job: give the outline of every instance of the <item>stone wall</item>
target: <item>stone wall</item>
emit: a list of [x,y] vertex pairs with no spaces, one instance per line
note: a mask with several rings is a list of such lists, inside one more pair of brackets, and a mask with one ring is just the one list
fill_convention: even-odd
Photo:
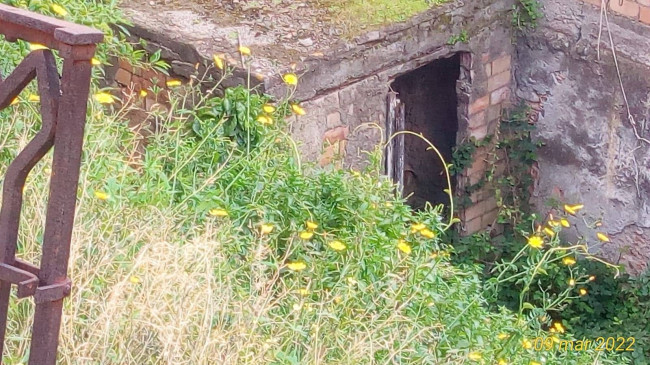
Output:
[[[335,47],[305,56],[296,66],[295,72],[300,75],[300,83],[295,95],[309,114],[291,120],[291,132],[299,142],[303,158],[324,165],[335,163],[340,167],[360,169],[367,163],[367,153],[384,140],[381,129],[385,128],[387,104],[386,100],[391,84],[397,77],[439,59],[461,53],[461,76],[457,84],[459,125],[457,143],[463,142],[470,137],[482,138],[496,129],[502,108],[509,104],[514,84],[512,74],[513,35],[509,29],[511,0],[480,0],[467,2],[451,2],[435,8],[406,22],[366,33],[352,41],[340,41]],[[136,25],[130,28],[133,41],[145,40],[145,48],[151,54],[160,48],[162,57],[172,65],[170,76],[146,74],[120,62],[106,74],[109,83],[137,91],[150,85],[152,77],[159,76],[160,84],[170,79],[187,81],[210,70],[213,51],[219,47],[204,41],[208,35],[199,41],[186,43],[178,38],[184,34],[182,28],[176,35],[150,29],[152,22],[142,27],[135,18]],[[492,225],[496,220],[497,206],[493,196],[485,191],[479,191],[472,196],[473,205],[461,212],[463,233],[472,233]],[[260,90],[279,96],[285,95],[286,87],[277,75],[290,69],[287,64],[264,74],[268,61],[256,59],[254,67]],[[458,179],[459,191],[463,191],[462,187],[476,182],[484,175],[488,167],[486,162],[487,152],[480,149],[475,163]],[[448,44],[450,39],[465,32],[469,35],[469,42]],[[240,69],[225,85],[244,83]],[[202,29],[202,25],[193,21],[192,29]],[[188,37],[192,39],[196,32],[187,29]]]
[[[527,100],[536,110],[537,138],[544,143],[539,160],[539,179],[535,187],[534,200],[540,213],[548,212],[547,202],[585,203],[584,222],[578,218],[569,238],[584,237],[594,250],[611,261],[623,263],[634,273],[642,272],[650,259],[650,131],[650,28],[647,16],[649,1],[611,0],[608,16],[619,67],[615,66],[607,28],[603,29],[599,45],[600,1],[544,0],[544,18],[537,30],[519,39],[515,73],[519,96]],[[594,236],[597,231],[607,233],[612,240],[603,244]],[[624,98],[617,70],[626,93]],[[600,220],[602,225],[595,227]]]

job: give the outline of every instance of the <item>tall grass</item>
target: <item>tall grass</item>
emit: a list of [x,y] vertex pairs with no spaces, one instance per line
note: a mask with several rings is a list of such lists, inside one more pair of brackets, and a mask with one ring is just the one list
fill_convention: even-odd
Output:
[[[61,334],[60,362],[66,364],[275,364],[466,363],[469,359],[490,364],[498,359],[519,364],[542,357],[570,363],[603,363],[593,353],[541,354],[521,345],[541,334],[532,323],[505,311],[493,314],[485,309],[481,283],[474,267],[455,267],[448,262],[448,248],[437,239],[441,226],[439,208],[415,213],[394,192],[392,183],[380,175],[376,163],[364,171],[320,170],[301,164],[282,118],[289,108],[285,101],[277,101],[273,126],[259,124],[254,119],[268,99],[238,89],[224,99],[212,97],[190,102],[191,96],[177,97],[169,113],[156,115],[165,131],[150,138],[142,159],[134,159],[141,135],[128,127],[124,117],[134,103],[108,110],[93,101],[90,105],[69,274],[74,284],[71,296],[67,298]],[[32,262],[39,257],[50,164],[46,160],[33,171],[26,186],[19,256]],[[24,101],[1,113],[1,172],[37,129],[37,104]],[[12,300],[5,364],[26,362],[32,309],[31,300]],[[249,151],[228,134],[258,135],[257,144]],[[251,115],[251,119],[231,130],[235,114]],[[329,244],[336,240],[346,245],[342,251]],[[304,263],[305,270],[291,269],[291,263]],[[432,233],[410,227],[418,222]],[[242,114],[242,104],[256,108]],[[273,227],[271,232],[261,231],[261,224]],[[316,229],[306,227],[308,220],[319,225]],[[217,210],[226,211],[228,216],[218,216]],[[231,103],[233,113],[224,104]]]

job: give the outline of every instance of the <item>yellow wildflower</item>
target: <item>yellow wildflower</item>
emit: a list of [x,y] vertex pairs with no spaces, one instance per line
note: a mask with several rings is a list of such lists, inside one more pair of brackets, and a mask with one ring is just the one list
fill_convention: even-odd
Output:
[[114,102],[115,100],[112,94],[111,94],[107,92],[100,92],[93,95],[96,101],[102,104],[110,104]]
[[14,105],[18,103],[19,101],[19,100],[17,97],[15,98],[11,101],[11,105]]
[[222,209],[215,209],[217,208],[209,210],[209,213],[211,216],[222,217],[228,216],[229,214],[226,210]]
[[333,299],[336,304],[340,304],[342,301],[342,297],[340,296],[335,296],[337,297],[333,297],[335,298]]
[[215,54],[214,56],[213,54],[213,59],[215,66],[221,70],[225,69],[224,68],[224,63],[223,59],[219,56]]
[[95,190],[94,195],[97,199],[104,201],[107,200],[110,196],[110,195],[104,192],[100,191],[96,191]]
[[293,271],[301,271],[305,269],[307,267],[305,263],[301,261],[295,261],[297,262],[292,262],[287,265],[288,268]]
[[498,365],[508,365],[507,361],[503,359],[499,359],[498,361]]
[[30,50],[33,51],[40,50],[49,49],[49,48],[41,44],[37,43],[30,43],[29,46]]
[[40,96],[35,94],[30,94],[28,97],[28,101],[33,102],[40,102]]
[[333,241],[328,244],[330,248],[331,248],[337,251],[341,251],[345,249],[346,247],[347,246],[343,243],[337,240]]
[[530,349],[534,346],[533,345],[531,341],[527,339],[523,339],[522,342],[522,346],[526,349]]
[[482,359],[482,355],[478,352],[472,352],[468,354],[468,359],[472,360],[473,361],[479,361]]
[[306,224],[306,226],[309,230],[313,230],[317,228],[318,226],[318,224],[312,221],[308,221],[304,224]]
[[580,204],[572,205],[566,205],[565,203],[564,208],[564,210],[568,213],[572,215],[576,215],[576,213],[580,210],[584,208],[584,205]]
[[246,56],[250,56],[251,54],[251,49],[245,46],[240,46],[238,49],[241,55]]
[[148,92],[146,90],[142,89],[139,93],[140,97],[144,97],[143,98],[147,96],[148,94]]
[[560,223],[563,227],[568,228],[570,227],[570,224],[568,220],[564,218],[563,217],[560,221]]
[[273,105],[269,104],[264,104],[262,108],[264,112],[269,114],[273,113],[276,109]]
[[292,104],[291,107],[293,112],[296,114],[301,116],[306,114],[306,112],[300,105],[296,104]]
[[570,279],[568,282],[569,286],[575,286],[576,283],[574,279]]
[[298,77],[296,74],[292,73],[287,73],[282,76],[284,82],[288,85],[292,86],[296,86],[298,82]]
[[263,125],[269,125],[273,123],[273,122],[272,118],[269,117],[264,115],[260,115],[259,117],[258,115],[257,121]]
[[528,240],[528,245],[532,246],[531,247],[539,249],[543,247],[544,243],[541,237],[537,236],[531,236]]
[[272,232],[274,228],[274,226],[270,224],[262,224],[260,228],[261,233],[264,235],[264,234],[268,234]]
[[563,264],[567,265],[568,266],[573,265],[577,262],[576,261],[574,258],[570,257],[564,257],[562,260]]
[[583,288],[580,288],[579,290],[579,294],[582,296],[587,295],[588,293],[587,289]]
[[313,232],[308,231],[304,231],[299,234],[299,237],[304,240],[308,240],[312,238],[314,234]]
[[182,84],[181,80],[173,79],[172,80],[168,80],[166,83],[167,87],[174,87],[181,86]]
[[556,330],[560,333],[564,333],[565,332],[565,328],[563,326],[560,322],[554,322],[553,325]]
[[541,363],[533,360],[532,359],[529,363],[529,365],[542,365]]
[[589,276],[588,280],[590,281],[594,281],[596,280],[596,276],[592,275],[590,276]]
[[302,296],[306,296],[310,294],[310,291],[308,289],[304,288],[302,289],[300,289],[296,292]]
[[610,241],[609,237],[606,234],[599,232],[596,234],[598,239],[603,242],[610,242]]
[[101,61],[100,61],[96,58],[92,58],[91,61],[91,65],[96,66],[97,66],[101,65]]
[[399,250],[406,254],[410,254],[412,250],[410,245],[405,241],[401,239],[398,242],[397,247]]
[[432,231],[426,228],[422,230],[419,233],[423,236],[427,238],[433,238],[436,236],[435,232]]
[[129,279],[129,280],[131,283],[136,284],[140,283],[141,280],[137,277],[135,276],[131,276]]
[[508,338],[509,336],[509,335],[505,333],[501,333],[497,335],[497,337],[499,340],[503,340]]
[[60,16],[64,17],[64,16],[68,15],[68,13],[65,8],[57,4],[52,4],[51,7],[53,12]]
[[555,233],[551,228],[547,227],[545,227],[544,230],[545,233],[551,237],[552,237],[556,234]]
[[551,220],[548,221],[548,225],[551,227],[557,227],[559,224],[559,222],[551,219]]
[[417,224],[412,224],[411,227],[412,232],[417,232],[422,230],[426,228],[426,225],[422,223],[415,223]]

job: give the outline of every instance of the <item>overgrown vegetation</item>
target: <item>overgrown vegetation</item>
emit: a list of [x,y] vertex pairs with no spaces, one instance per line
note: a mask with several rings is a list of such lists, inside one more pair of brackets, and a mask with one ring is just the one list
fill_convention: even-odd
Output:
[[517,0],[513,6],[512,11],[512,25],[520,31],[531,28],[535,28],[539,19],[543,17],[543,14],[541,9],[541,5],[538,0]]
[[[533,140],[534,125],[529,122],[528,109],[523,105],[507,113],[502,120],[498,133],[481,141],[470,141],[457,147],[453,157],[459,171],[472,162],[472,156],[478,147],[493,146],[488,156],[491,168],[479,182],[466,188],[464,194],[468,195],[484,188],[498,198],[499,219],[504,231],[498,235],[483,232],[466,237],[452,237],[456,254],[452,261],[458,263],[482,263],[485,280],[494,296],[488,298],[493,308],[505,307],[521,311],[524,306],[546,318],[546,328],[553,331],[556,324],[579,338],[593,339],[610,337],[627,339],[631,337],[635,338],[634,351],[621,353],[637,364],[646,364],[650,356],[650,342],[648,337],[650,312],[648,304],[648,274],[636,279],[624,274],[617,276],[620,269],[590,256],[585,241],[571,243],[563,239],[562,230],[572,226],[573,216],[579,216],[597,231],[600,221],[579,214],[581,206],[554,202],[548,216],[541,218],[532,212],[529,203],[533,181],[530,172],[537,158],[537,150],[540,145]],[[531,245],[530,237],[544,237],[544,252],[549,253],[546,264],[541,267],[534,285],[538,290],[527,292],[530,283],[525,279],[510,282],[508,286],[497,285],[497,279],[505,269],[520,274],[530,268],[530,260],[539,260],[539,256],[529,256],[523,263],[522,250]],[[497,174],[497,166],[505,166],[505,172]],[[599,239],[607,240],[607,236],[600,234]]]
[[[496,304],[500,286],[481,282],[481,266],[473,262],[451,263],[452,248],[442,240],[441,206],[416,213],[394,194],[394,185],[380,174],[381,148],[369,157],[371,162],[365,171],[322,170],[302,164],[294,141],[286,134],[285,115],[306,113],[291,95],[279,101],[241,87],[226,90],[223,98],[189,92],[192,85],[172,97],[170,112],[155,114],[163,130],[149,137],[142,157],[139,152],[142,135],[129,127],[125,114],[140,103],[135,100],[112,104],[104,98],[90,100],[70,273],[74,290],[65,303],[64,323],[61,330],[60,363],[143,364],[301,364],[306,363],[495,364],[616,364],[608,355],[591,351],[540,351],[533,346],[536,338],[546,337],[548,320],[538,313],[544,302],[535,298],[546,290],[533,285],[551,262],[537,246],[517,248],[533,262],[502,265],[496,281],[514,289],[524,280],[518,298],[526,297],[514,311]],[[19,257],[35,262],[40,253],[50,160],[37,165],[26,185],[19,246]],[[38,103],[22,94],[17,103],[0,112],[0,175],[38,129]],[[25,363],[33,308],[29,300],[12,299],[4,364]],[[114,3],[70,2],[69,6],[107,7],[105,16],[91,24],[102,28],[110,21]],[[0,51],[15,63],[26,53],[25,45],[1,43]],[[102,47],[97,58],[108,59],[107,52],[122,52],[120,48]],[[298,80],[291,73],[284,78],[291,89]],[[44,9],[52,9],[53,2],[41,0]],[[222,67],[223,60],[215,57],[216,67]],[[556,238],[547,244],[560,247]]]
[[337,1],[325,0],[325,4],[330,8],[331,12],[337,19],[337,23],[343,25],[347,34],[352,35],[357,34],[362,31],[382,25],[404,21],[416,14],[423,12],[431,7],[444,3],[449,0],[403,0],[399,1],[385,0],[355,0]]

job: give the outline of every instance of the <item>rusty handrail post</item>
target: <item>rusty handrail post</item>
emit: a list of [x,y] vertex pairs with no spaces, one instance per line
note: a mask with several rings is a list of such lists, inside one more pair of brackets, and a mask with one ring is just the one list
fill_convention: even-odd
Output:
[[[42,128],[10,165],[7,170],[3,186],[3,199],[0,211],[0,355],[4,344],[11,284],[17,285],[19,298],[33,296],[36,305],[29,359],[29,365],[55,365],[63,304],[63,299],[70,294],[71,283],[67,276],[68,264],[76,201],[79,173],[91,73],[91,60],[95,52],[96,44],[102,41],[104,35],[97,30],[0,4],[0,32],[9,41],[23,40],[44,45],[49,49],[32,51],[5,80],[0,74],[0,110],[6,108],[29,83],[36,78],[41,99]],[[22,200],[22,189],[28,174],[35,165],[53,146],[54,150],[40,268],[15,258]],[[54,56],[50,49],[58,50],[64,61],[61,79],[58,73]]]

